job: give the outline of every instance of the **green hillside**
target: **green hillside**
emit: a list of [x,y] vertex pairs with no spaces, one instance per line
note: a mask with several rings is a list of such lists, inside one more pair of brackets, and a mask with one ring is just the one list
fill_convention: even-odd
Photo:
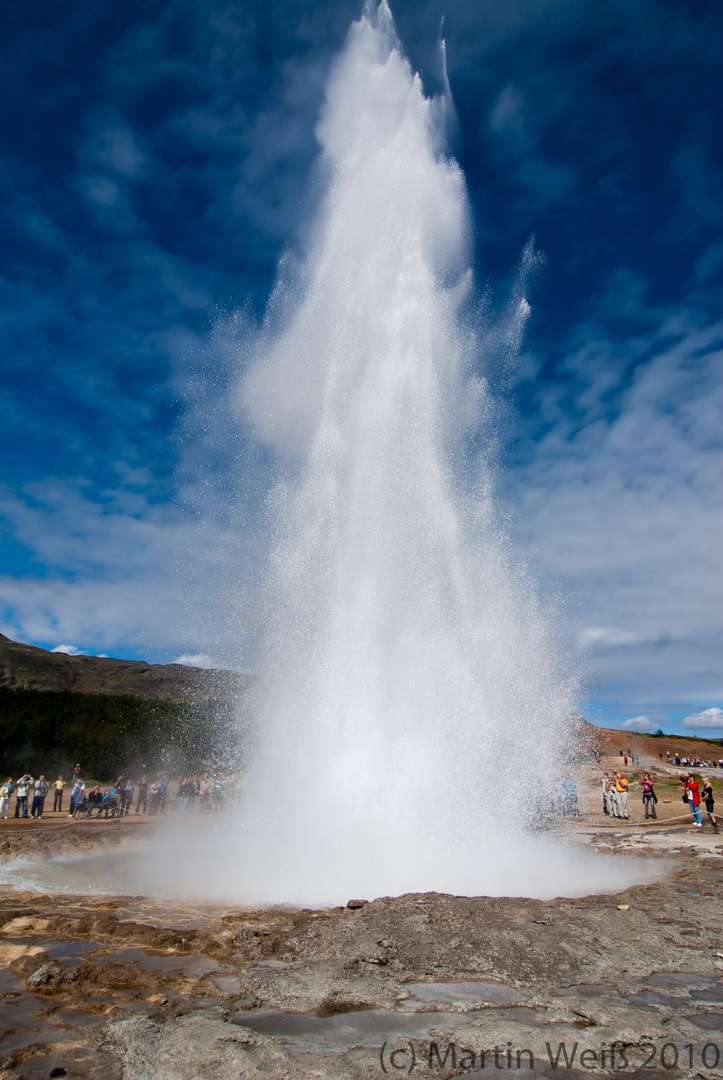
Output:
[[207,697],[228,697],[244,692],[250,678],[229,671],[200,669],[178,664],[151,664],[144,661],[51,652],[34,646],[14,641],[0,634],[0,685],[13,689],[30,689],[44,691],[74,691],[92,694],[122,694],[154,699],[178,700]]
[[0,687],[0,773],[17,777],[27,770],[36,777],[41,773],[67,776],[76,762],[80,762],[84,775],[100,780],[112,780],[120,773],[131,775],[163,769],[179,774],[236,767],[241,752],[243,716],[239,722],[236,705],[222,699],[183,702],[145,699],[128,695],[92,694],[67,691],[51,692]]

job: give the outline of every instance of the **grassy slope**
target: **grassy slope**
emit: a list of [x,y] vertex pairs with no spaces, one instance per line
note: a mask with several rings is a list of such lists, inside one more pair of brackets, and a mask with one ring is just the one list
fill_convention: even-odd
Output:
[[179,700],[230,695],[242,691],[248,686],[249,678],[226,671],[211,671],[174,664],[162,665],[107,657],[75,656],[52,652],[8,639],[0,634],[0,687],[46,691],[74,691],[89,694],[119,694],[151,699]]
[[592,736],[596,745],[606,754],[618,754],[619,750],[629,751],[640,756],[659,758],[661,752],[666,760],[666,751],[670,751],[671,758],[677,751],[681,757],[711,759],[723,758],[723,747],[720,740],[709,740],[688,736],[665,735],[661,736],[646,735],[603,728],[595,728]]

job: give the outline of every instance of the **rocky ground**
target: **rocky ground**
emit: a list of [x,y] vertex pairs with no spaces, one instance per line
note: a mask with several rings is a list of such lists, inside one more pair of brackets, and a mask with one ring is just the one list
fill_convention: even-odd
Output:
[[[226,1080],[255,1077],[356,1079],[394,1075],[441,1078],[511,1071],[517,1075],[577,1077],[590,1072],[620,1071],[647,1076],[723,1076],[723,837],[673,822],[647,831],[619,826],[602,830],[591,819],[577,827],[582,842],[651,859],[672,859],[664,881],[613,895],[547,901],[456,897],[432,893],[380,899],[356,906],[319,911],[281,909],[246,911],[186,904],[175,906],[136,897],[47,896],[0,887],[0,1077],[4,1080],[62,1075],[110,1080]],[[0,857],[45,855],[62,850],[77,854],[91,844],[120,842],[143,822],[91,827],[39,823],[2,829]]]

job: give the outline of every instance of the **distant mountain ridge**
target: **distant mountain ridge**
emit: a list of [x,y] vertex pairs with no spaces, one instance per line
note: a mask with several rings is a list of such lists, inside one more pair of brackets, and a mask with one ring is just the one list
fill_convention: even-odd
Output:
[[152,664],[142,661],[59,653],[13,641],[0,633],[0,686],[15,689],[55,692],[66,691],[93,694],[129,695],[142,698],[175,701],[231,697],[248,689],[254,677],[223,670],[194,668],[178,664]]

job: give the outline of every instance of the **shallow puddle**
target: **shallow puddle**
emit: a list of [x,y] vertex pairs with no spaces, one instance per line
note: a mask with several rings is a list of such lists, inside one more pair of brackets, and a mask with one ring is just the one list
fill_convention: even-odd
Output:
[[710,986],[703,989],[694,989],[690,991],[690,998],[697,1001],[719,1002],[723,1002],[723,986]]
[[387,1040],[395,1040],[400,1037],[425,1039],[431,1030],[452,1025],[456,1027],[469,1021],[465,1014],[435,1012],[403,1013],[380,1010],[368,1010],[345,1013],[330,1017],[318,1017],[306,1014],[294,1014],[273,1010],[260,1010],[233,1014],[231,1022],[263,1034],[279,1038],[288,1045],[301,1050],[319,1052],[339,1052],[358,1047],[377,1048]]
[[688,989],[692,987],[714,985],[720,982],[719,978],[715,976],[692,973],[676,973],[656,972],[642,980],[641,983],[659,987],[682,988]]
[[587,999],[595,999],[612,992],[619,993],[616,987],[612,987],[606,984],[578,984],[559,988],[556,993],[561,997],[573,997]]
[[64,1007],[55,1010],[52,1014],[53,1021],[57,1024],[83,1028],[100,1026],[108,1021],[108,1016],[103,1012],[90,1012],[70,1007]]
[[93,963],[131,966],[146,970],[172,974],[179,974],[189,977],[198,978],[212,973],[222,975],[225,969],[212,960],[199,953],[173,953],[163,954],[153,953],[133,946],[111,949],[96,946],[92,956]]
[[719,1032],[723,1032],[723,1015],[712,1013],[697,1013],[688,1015],[685,1018],[689,1020],[695,1025],[704,1029]]
[[665,1005],[670,1006],[680,1004],[680,998],[673,997],[650,990],[645,989],[627,997],[628,1003],[635,1007],[655,1005]]
[[44,940],[37,943],[42,945],[43,951],[52,959],[62,963],[68,967],[75,968],[82,966],[98,948],[97,943],[80,941],[60,941],[48,942]]
[[[40,999],[27,990],[24,981],[5,968],[0,970],[0,1060],[30,1051],[33,1056],[20,1065],[21,1075],[29,1080],[47,1077],[53,1068],[64,1068],[69,1076],[92,1078],[96,1080],[117,1080],[118,1070],[90,1045],[90,1029],[100,1027],[113,1017],[148,1012],[153,1006],[143,988],[117,987],[111,993],[88,991],[77,1009],[71,1005],[55,1006],[52,1000]],[[155,955],[137,947],[108,948],[91,941],[43,941],[43,951],[51,958],[71,968],[110,965],[154,972],[163,978],[176,977],[194,979],[215,975],[221,980],[230,978],[229,969],[198,953],[182,954],[174,953]],[[180,999],[181,995],[170,986],[160,985],[159,992],[167,999]],[[217,1003],[218,997],[194,1000],[195,1009]]]
[[26,990],[22,981],[3,967],[0,972],[0,1059],[37,1041],[39,1033],[44,1025],[40,1016],[41,1006]]
[[456,1005],[470,1006],[475,1004],[483,1008],[485,1004],[502,1005],[519,1004],[524,999],[510,986],[505,984],[479,981],[448,981],[444,982],[421,982],[405,984],[404,988],[412,997],[401,1001],[399,1007],[406,1011],[420,1011],[418,1007],[426,1008],[431,1004],[443,1006]]

